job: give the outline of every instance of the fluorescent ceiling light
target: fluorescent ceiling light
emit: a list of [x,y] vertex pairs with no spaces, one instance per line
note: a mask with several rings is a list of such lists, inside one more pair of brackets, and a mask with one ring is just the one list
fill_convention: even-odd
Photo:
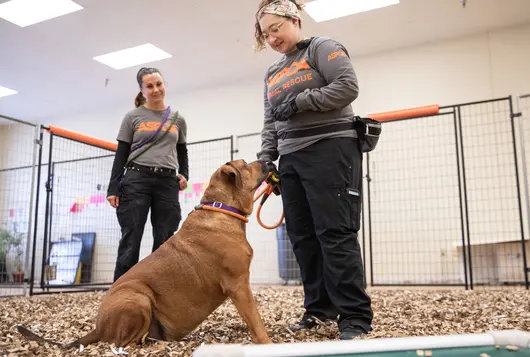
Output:
[[17,91],[4,87],[0,86],[0,98],[3,97],[16,94],[18,93]]
[[0,4],[0,17],[12,23],[21,27],[25,27],[71,13],[84,9],[83,7],[70,0],[12,0],[4,3]]
[[149,43],[146,44],[126,49],[98,56],[93,58],[94,60],[118,70],[139,65],[164,59],[170,58],[173,56]]
[[351,15],[393,5],[399,4],[399,0],[315,0],[304,4],[304,10],[317,22],[321,22]]

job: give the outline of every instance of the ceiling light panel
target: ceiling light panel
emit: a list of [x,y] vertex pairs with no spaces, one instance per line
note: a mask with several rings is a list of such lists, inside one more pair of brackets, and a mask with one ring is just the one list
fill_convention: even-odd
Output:
[[3,97],[5,97],[11,95],[17,94],[19,92],[15,91],[15,90],[0,86],[0,98]]
[[308,13],[316,22],[322,22],[359,13],[399,4],[399,0],[315,0],[304,4],[304,11]]
[[83,7],[72,1],[68,0],[11,0],[0,4],[0,18],[1,18],[14,24],[21,27],[25,27],[78,11],[83,9]]
[[118,70],[152,62],[170,58],[172,57],[172,55],[149,43],[142,45],[117,51],[94,57],[93,59],[110,67]]

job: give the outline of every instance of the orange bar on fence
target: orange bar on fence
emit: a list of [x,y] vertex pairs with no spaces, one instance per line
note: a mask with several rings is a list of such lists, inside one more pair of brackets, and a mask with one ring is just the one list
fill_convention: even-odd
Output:
[[399,110],[368,114],[367,117],[380,121],[389,121],[401,119],[405,119],[421,117],[430,115],[434,115],[439,113],[439,105],[431,105],[405,109]]
[[56,135],[66,138],[70,139],[90,145],[113,151],[117,151],[117,144],[100,139],[92,137],[72,131],[66,129],[60,128],[50,125],[49,124],[47,131]]
[[[403,119],[409,119],[432,115],[439,114],[439,105],[435,104],[436,105],[431,105],[384,112],[368,114],[367,116],[371,118],[382,122]],[[49,125],[47,131],[56,135],[66,138],[112,151],[117,151],[117,144],[100,139],[92,137],[65,129]]]

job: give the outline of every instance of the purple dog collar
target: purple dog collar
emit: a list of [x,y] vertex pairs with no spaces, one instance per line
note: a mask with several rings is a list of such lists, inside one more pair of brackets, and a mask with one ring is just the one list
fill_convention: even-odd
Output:
[[196,209],[200,209],[204,206],[209,206],[227,211],[243,216],[245,216],[242,212],[237,209],[217,201],[213,202],[200,204],[194,208]]

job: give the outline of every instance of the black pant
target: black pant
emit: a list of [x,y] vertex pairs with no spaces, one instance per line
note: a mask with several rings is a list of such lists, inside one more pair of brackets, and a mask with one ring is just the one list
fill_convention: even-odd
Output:
[[370,332],[373,315],[370,298],[364,289],[364,275],[359,243],[357,237],[361,212],[362,172],[362,157],[355,138],[335,138],[323,140],[299,151],[281,156],[279,163],[282,197],[286,226],[300,270],[304,289],[306,314],[314,316],[322,320],[339,317],[339,328],[358,326]]
[[121,229],[122,236],[119,244],[114,276],[114,282],[138,262],[142,236],[150,207],[151,209],[151,221],[153,229],[153,242],[152,251],[154,251],[176,231],[181,220],[181,210],[178,197],[179,193],[179,187],[178,178],[174,175],[167,175],[151,172],[142,172],[129,169],[124,178],[122,191],[116,213]]

